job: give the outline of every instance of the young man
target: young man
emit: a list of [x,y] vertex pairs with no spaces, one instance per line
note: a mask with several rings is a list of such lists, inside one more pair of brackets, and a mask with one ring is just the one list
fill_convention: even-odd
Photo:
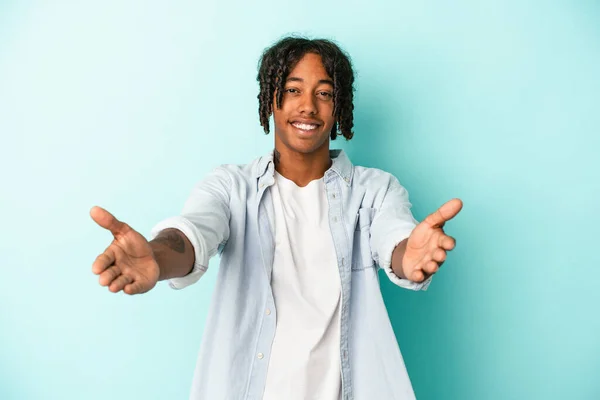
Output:
[[456,242],[442,231],[443,224],[459,212],[463,203],[455,198],[417,225],[411,213],[407,192],[393,176],[380,170],[354,166],[342,151],[330,150],[329,144],[339,134],[350,140],[353,126],[353,72],[349,59],[333,42],[286,37],[264,52],[259,69],[261,126],[269,133],[269,117],[274,116],[275,151],[246,165],[223,165],[212,172],[193,191],[181,215],[161,222],[153,229],[151,242],[101,208],[92,208],[91,215],[96,222],[113,233],[115,241],[93,262],[93,272],[100,275],[99,282],[112,292],[143,293],[153,288],[159,280],[169,279],[171,287],[179,289],[196,282],[205,273],[210,258],[220,251],[221,259],[216,287],[196,368],[190,399],[357,399],[413,399],[414,394],[381,295],[377,271],[382,267],[392,281],[402,288],[424,290]]

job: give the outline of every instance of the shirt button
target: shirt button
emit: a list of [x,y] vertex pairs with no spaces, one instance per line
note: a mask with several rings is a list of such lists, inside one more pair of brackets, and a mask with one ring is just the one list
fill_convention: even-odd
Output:
[[271,314],[271,310],[270,309],[266,309],[266,315],[270,315]]
[[259,359],[263,359],[264,356],[263,353],[258,353],[257,358]]
[[332,196],[332,198],[336,199],[334,198],[336,198],[336,194],[334,193]]

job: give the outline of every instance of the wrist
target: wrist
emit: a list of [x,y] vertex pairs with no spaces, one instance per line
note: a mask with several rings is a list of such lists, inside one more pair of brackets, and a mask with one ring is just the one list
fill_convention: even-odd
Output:
[[392,256],[392,261],[391,266],[393,273],[401,279],[407,279],[407,277],[403,270],[403,261],[406,250],[408,239],[405,239],[396,246],[393,251]]

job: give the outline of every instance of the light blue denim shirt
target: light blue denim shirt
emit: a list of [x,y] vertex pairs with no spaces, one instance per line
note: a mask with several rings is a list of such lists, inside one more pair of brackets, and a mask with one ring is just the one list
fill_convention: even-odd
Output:
[[[185,277],[169,280],[172,288],[181,289],[195,282],[205,273],[210,258],[220,252],[221,257],[218,275],[191,389],[190,400],[233,399],[258,400],[262,398],[271,348],[276,328],[277,312],[270,283],[274,254],[273,207],[270,188],[274,183],[274,161],[271,153],[246,165],[224,165],[217,168],[194,188],[180,216],[165,220],[152,229],[151,239],[164,229],[177,228],[189,238],[195,250],[195,264],[191,273]],[[417,223],[411,213],[407,192],[392,175],[377,169],[354,166],[342,150],[331,150],[332,166],[325,172],[324,179],[329,207],[328,215],[341,282],[341,333],[340,340],[342,395],[343,400],[414,399],[414,393],[382,298],[377,270],[383,268],[392,282],[401,287],[414,290],[426,289],[431,279],[419,284],[398,278],[391,270],[391,255],[396,245],[408,237]]]

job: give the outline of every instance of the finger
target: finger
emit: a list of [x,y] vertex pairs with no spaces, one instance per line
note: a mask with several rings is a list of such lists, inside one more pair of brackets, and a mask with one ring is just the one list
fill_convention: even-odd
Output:
[[108,286],[121,274],[120,267],[114,265],[103,271],[99,278],[99,282],[101,286]]
[[120,221],[116,218],[109,212],[101,207],[95,206],[90,210],[90,215],[95,222],[102,227],[110,231],[115,236],[125,233],[129,227],[128,225]]
[[97,257],[92,265],[92,272],[98,275],[104,271],[109,267],[115,263],[116,256],[113,250],[110,247],[105,250],[105,252],[101,254]]
[[132,295],[137,294],[144,293],[144,290],[142,290],[142,285],[138,282],[136,281],[132,283],[125,286],[123,290],[126,294]]
[[431,275],[437,272],[439,268],[439,266],[437,262],[433,261],[428,261],[423,267],[423,271],[429,275]]
[[446,253],[443,249],[439,248],[438,248],[433,252],[432,259],[433,261],[439,263],[444,262],[446,258],[447,254]]
[[463,204],[460,199],[452,199],[443,205],[435,212],[426,217],[425,221],[430,227],[440,227],[447,221],[453,218],[461,211]]
[[447,235],[441,234],[438,240],[438,246],[445,250],[449,251],[454,249],[456,245],[456,240],[452,237]]
[[114,293],[116,293],[124,289],[125,286],[132,283],[133,282],[133,278],[127,275],[120,274],[117,278],[113,280],[109,287],[109,290]]
[[420,270],[414,270],[412,276],[408,279],[410,280],[417,283],[423,281],[425,278],[424,272]]

